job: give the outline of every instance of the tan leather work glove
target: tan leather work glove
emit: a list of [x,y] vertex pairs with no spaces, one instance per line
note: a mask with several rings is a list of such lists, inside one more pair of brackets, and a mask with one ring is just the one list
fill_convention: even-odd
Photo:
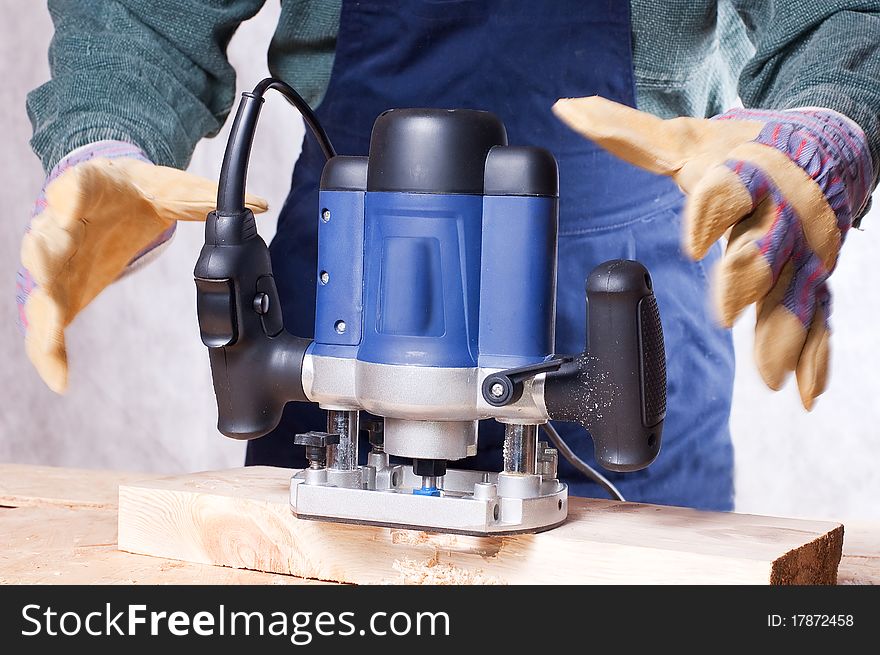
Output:
[[552,109],[569,126],[617,156],[647,170],[672,177],[688,196],[685,206],[683,248],[692,258],[701,259],[721,236],[728,232],[728,247],[713,276],[713,293],[720,322],[728,327],[750,303],[757,303],[755,355],[758,368],[767,386],[778,390],[790,371],[795,371],[802,403],[808,410],[826,387],[829,364],[829,332],[830,296],[826,280],[835,267],[845,233],[866,210],[873,173],[870,153],[864,133],[853,121],[831,110],[815,109],[780,111],[734,109],[711,120],[683,117],[664,121],[652,115],[599,97],[560,99]]
[[[22,242],[18,287],[19,321],[25,333],[26,352],[39,374],[52,390],[61,393],[67,388],[68,369],[64,331],[77,315],[106,287],[171,239],[178,220],[203,221],[216,204],[217,183],[171,168],[153,165],[139,149],[127,143],[107,141],[77,150],[53,169],[36,204],[31,224]],[[262,198],[248,197],[248,206],[255,212],[265,211],[268,205]]]

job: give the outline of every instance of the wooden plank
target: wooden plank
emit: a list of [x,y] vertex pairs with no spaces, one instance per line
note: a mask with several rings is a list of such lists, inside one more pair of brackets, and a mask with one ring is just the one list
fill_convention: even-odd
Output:
[[301,584],[308,581],[289,576],[204,565],[132,554],[120,551],[116,546],[116,509],[96,508],[69,508],[55,507],[0,508],[0,584]]
[[22,507],[29,506],[45,506],[111,508],[117,505],[119,483],[139,481],[160,476],[140,473],[11,464],[0,464],[0,506]]
[[880,584],[880,523],[869,521],[848,521],[845,528],[843,551],[838,580],[839,584]]
[[118,487],[120,482],[143,481],[149,474],[37,466],[0,464],[0,584],[303,584],[303,579],[262,572],[231,569],[130,554],[119,550],[116,545]]
[[571,498],[569,520],[561,527],[542,534],[501,537],[473,537],[396,529],[298,520],[291,514],[288,502],[288,482],[293,470],[256,467],[167,478],[120,486],[119,547],[130,552],[194,562],[283,573],[324,580],[355,583],[417,582],[532,583],[717,583],[798,584],[835,583],[844,531],[837,523],[694,511],[689,509]]

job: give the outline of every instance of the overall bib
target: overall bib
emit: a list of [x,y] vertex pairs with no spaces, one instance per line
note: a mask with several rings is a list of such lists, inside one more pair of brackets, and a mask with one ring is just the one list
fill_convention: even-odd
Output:
[[[608,476],[629,500],[724,510],[733,508],[732,453],[728,424],[734,365],[730,333],[715,326],[708,302],[706,271],[720,256],[717,244],[704,262],[690,262],[679,249],[683,197],[674,183],[626,164],[569,130],[550,111],[556,98],[597,95],[635,106],[629,3],[610,0],[558,0],[553,2],[469,0],[347,0],[343,2],[334,66],[328,90],[316,113],[340,154],[367,155],[372,122],[385,109],[413,107],[489,109],[505,123],[510,145],[537,145],[551,150],[559,163],[560,195],[556,353],[565,354],[583,351],[585,328],[584,281],[595,265],[613,258],[639,259],[650,271],[662,318],[667,350],[668,408],[661,451],[655,463],[643,472]],[[307,133],[270,250],[287,329],[300,337],[314,335],[318,185],[324,159],[313,137]],[[249,443],[247,463],[299,467],[305,463],[291,441],[295,433],[325,428],[325,413],[313,405],[290,403],[280,426],[271,434]],[[480,423],[478,456],[450,466],[500,470],[503,427],[491,420]],[[560,458],[559,473],[575,496],[605,496],[604,492]],[[561,435],[583,459],[593,464],[591,440],[580,426],[556,423]]]

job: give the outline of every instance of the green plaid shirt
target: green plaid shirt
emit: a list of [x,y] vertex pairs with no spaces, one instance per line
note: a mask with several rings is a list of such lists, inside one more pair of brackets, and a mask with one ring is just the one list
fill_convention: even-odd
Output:
[[[48,0],[56,31],[50,50],[51,80],[28,95],[27,107],[34,129],[32,144],[47,170],[74,148],[102,139],[128,140],[141,147],[155,163],[185,168],[198,140],[216,134],[229,113],[235,94],[235,74],[225,55],[227,44],[240,23],[255,15],[267,0]],[[735,104],[738,95],[746,106],[777,109],[811,106],[835,109],[859,123],[869,138],[876,177],[880,164],[880,0],[632,0],[633,57],[638,107],[663,117],[715,115]],[[269,71],[294,85],[313,106],[319,104],[330,78],[342,0],[284,0],[277,30],[268,50]]]

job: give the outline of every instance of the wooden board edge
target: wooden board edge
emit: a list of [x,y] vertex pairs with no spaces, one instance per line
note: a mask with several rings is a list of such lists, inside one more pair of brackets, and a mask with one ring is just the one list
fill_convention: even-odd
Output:
[[843,550],[844,526],[838,522],[835,527],[826,533],[819,536],[812,541],[787,553],[773,562],[771,569],[769,585],[837,585],[838,572]]
[[25,498],[17,496],[0,496],[0,507],[16,508],[50,508],[75,509],[85,509],[89,510],[98,509],[115,509],[116,504],[111,502],[97,502],[73,500],[42,497],[35,497]]

